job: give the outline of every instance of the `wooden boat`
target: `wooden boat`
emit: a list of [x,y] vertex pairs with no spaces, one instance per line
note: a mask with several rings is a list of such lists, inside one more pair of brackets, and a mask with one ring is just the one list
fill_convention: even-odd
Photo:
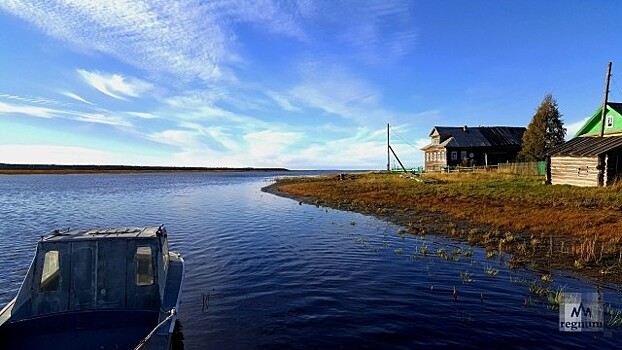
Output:
[[34,258],[16,297],[0,311],[0,349],[169,349],[180,303],[185,262],[179,254],[168,251],[167,233],[163,226],[85,230],[55,231],[39,240]]

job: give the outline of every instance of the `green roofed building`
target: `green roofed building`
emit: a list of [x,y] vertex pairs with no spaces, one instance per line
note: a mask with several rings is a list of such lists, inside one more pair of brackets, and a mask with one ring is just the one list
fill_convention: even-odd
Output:
[[579,130],[573,139],[555,147],[549,152],[550,162],[550,172],[547,176],[552,184],[567,184],[581,186],[608,186],[619,180],[622,176],[622,103],[607,102],[603,128],[602,107],[601,105]]
[[[622,103],[609,102],[607,105],[606,118],[604,132],[604,136],[622,136]],[[600,136],[601,126],[602,106],[597,109],[597,110],[579,130],[575,137],[586,136]]]

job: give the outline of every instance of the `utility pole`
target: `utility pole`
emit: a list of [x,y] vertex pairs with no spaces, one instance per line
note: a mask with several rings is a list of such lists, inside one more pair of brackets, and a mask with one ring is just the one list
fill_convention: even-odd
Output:
[[390,139],[389,128],[390,126],[388,122],[387,125],[387,172],[389,172],[391,171],[390,166]]
[[600,137],[604,137],[604,132],[606,120],[607,104],[608,100],[609,86],[611,74],[612,62],[609,62],[607,72],[605,86],[604,94],[604,98],[602,107],[601,122],[601,126]]

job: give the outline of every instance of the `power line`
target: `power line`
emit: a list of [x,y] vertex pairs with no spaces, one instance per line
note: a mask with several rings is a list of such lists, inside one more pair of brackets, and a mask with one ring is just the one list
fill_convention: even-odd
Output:
[[391,132],[392,130],[392,135],[394,135],[396,136],[406,144],[418,150],[418,148],[407,141],[398,133],[391,127],[390,128]]
[[622,93],[616,82],[615,78],[614,78],[612,74],[612,80],[616,89],[620,95],[621,99],[622,97]]

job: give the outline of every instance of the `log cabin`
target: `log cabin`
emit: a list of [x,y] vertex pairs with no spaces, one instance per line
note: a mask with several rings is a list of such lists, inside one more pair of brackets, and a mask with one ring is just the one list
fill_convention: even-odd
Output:
[[553,184],[566,184],[580,186],[590,186],[594,187],[611,185],[620,179],[622,172],[622,103],[608,102],[606,106],[605,116],[602,118],[602,106],[598,108],[579,130],[573,139],[555,147],[548,153],[549,168],[547,172],[547,181]]

